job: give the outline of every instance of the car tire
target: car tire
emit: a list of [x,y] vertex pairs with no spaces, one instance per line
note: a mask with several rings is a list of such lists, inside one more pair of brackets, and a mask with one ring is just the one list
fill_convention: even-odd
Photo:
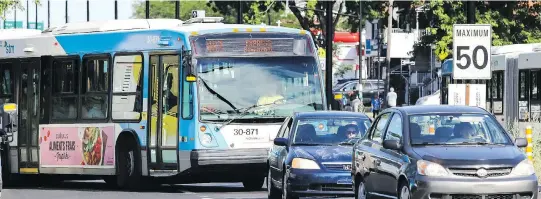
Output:
[[282,199],[298,199],[298,197],[293,195],[288,189],[287,171],[286,173],[285,171],[282,180]]
[[402,183],[399,190],[398,189],[399,193],[398,198],[401,199],[410,199],[411,197],[411,192],[408,185],[406,184],[408,183]]
[[267,185],[268,199],[279,199],[281,198],[280,191],[276,188],[274,186],[272,182],[271,173],[271,172],[270,168],[269,168],[267,180]]
[[360,181],[356,183],[355,198],[356,199],[364,199],[371,198],[368,195],[368,191],[367,193],[366,188],[364,181],[362,180],[358,180]]
[[261,177],[257,178],[251,178],[243,180],[243,182],[242,182],[245,189],[245,190],[252,191],[257,191],[262,189],[265,182],[265,177]]

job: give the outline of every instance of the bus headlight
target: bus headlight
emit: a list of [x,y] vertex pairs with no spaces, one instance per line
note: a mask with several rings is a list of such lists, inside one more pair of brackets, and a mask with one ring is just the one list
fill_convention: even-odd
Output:
[[204,144],[211,144],[211,143],[213,140],[212,136],[209,134],[207,133],[205,133],[201,135],[201,140],[203,143]]

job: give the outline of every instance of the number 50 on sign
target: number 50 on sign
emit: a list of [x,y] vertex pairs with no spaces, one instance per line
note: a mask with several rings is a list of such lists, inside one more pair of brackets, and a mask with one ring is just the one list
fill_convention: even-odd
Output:
[[490,24],[455,24],[453,27],[453,79],[491,79],[491,52],[492,30]]

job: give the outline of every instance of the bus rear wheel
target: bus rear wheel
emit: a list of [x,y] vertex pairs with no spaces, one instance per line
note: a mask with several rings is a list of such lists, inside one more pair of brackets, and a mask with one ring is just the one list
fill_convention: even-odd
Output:
[[265,177],[258,177],[260,178],[255,177],[253,178],[251,178],[243,180],[243,182],[242,182],[245,189],[249,191],[256,191],[262,189],[265,182]]
[[123,189],[130,189],[134,190],[138,189],[141,183],[141,158],[140,153],[137,149],[136,142],[130,139],[122,139],[119,146],[117,148],[117,168],[117,186]]

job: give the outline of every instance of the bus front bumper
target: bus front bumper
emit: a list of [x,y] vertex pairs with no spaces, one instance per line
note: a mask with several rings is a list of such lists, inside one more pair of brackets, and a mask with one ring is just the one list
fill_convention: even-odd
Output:
[[238,149],[216,150],[193,150],[190,157],[192,165],[202,166],[213,165],[222,165],[255,164],[262,164],[266,165],[269,149],[264,148],[262,149]]

